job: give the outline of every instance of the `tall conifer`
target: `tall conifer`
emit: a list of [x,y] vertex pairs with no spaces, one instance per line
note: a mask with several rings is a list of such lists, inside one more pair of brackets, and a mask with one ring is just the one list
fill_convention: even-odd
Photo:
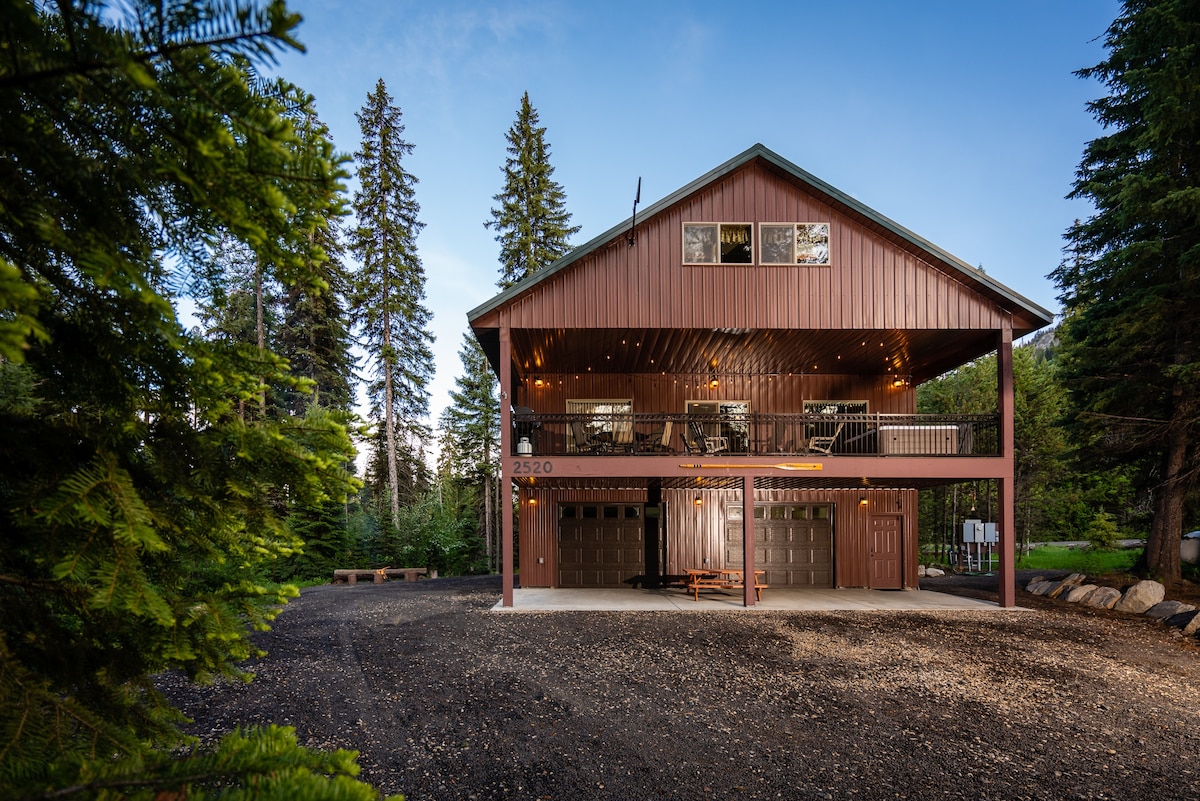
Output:
[[1187,499],[1200,475],[1200,314],[1200,144],[1200,4],[1178,0],[1127,0],[1105,37],[1108,59],[1077,74],[1102,81],[1110,93],[1088,106],[1107,132],[1087,145],[1071,195],[1092,202],[1096,212],[1068,230],[1069,256],[1052,275],[1060,288],[1064,309],[1062,373],[1081,412],[1076,421],[1080,436],[1098,459],[1149,460],[1155,465],[1147,487],[1154,495],[1154,516],[1144,556],[1146,569],[1167,581],[1181,577],[1180,545]]
[[505,177],[503,190],[493,198],[499,206],[491,209],[491,219],[484,225],[496,232],[496,241],[500,243],[500,277],[496,286],[505,289],[561,258],[571,249],[569,241],[581,228],[570,225],[571,215],[566,211],[564,190],[553,178],[554,169],[550,163],[550,149],[545,139],[546,127],[539,127],[539,115],[524,92],[516,120],[506,134],[508,156],[502,170]]
[[[402,167],[402,159],[415,148],[404,140],[400,109],[395,106],[381,78],[357,116],[362,136],[360,149],[355,155],[360,184],[352,202],[357,222],[351,238],[351,250],[361,263],[353,287],[355,316],[362,331],[374,377],[368,385],[372,417],[382,428],[392,526],[400,519],[401,472],[411,476],[427,475],[423,465],[409,464],[403,472],[399,463],[402,451],[419,459],[428,430],[422,421],[428,414],[429,393],[427,388],[434,371],[429,311],[424,304],[426,279],[415,241],[424,224],[418,220],[419,206],[415,198],[416,178]],[[411,485],[406,495],[415,496]]]
[[[181,327],[172,301],[186,271],[203,272],[213,243],[229,236],[257,260],[266,279],[285,287],[318,282],[306,260],[311,245],[295,226],[294,210],[309,186],[337,189],[337,166],[295,136],[276,97],[262,89],[249,67],[292,45],[297,18],[280,2],[16,2],[0,11],[0,603],[0,779],[5,797],[199,797],[208,791],[292,800],[312,791],[317,774],[355,772],[351,754],[321,755],[298,749],[294,733],[281,729],[227,736],[217,756],[189,748],[152,676],[173,668],[197,678],[241,675],[237,665],[256,652],[249,629],[265,627],[288,590],[262,585],[265,562],[292,552],[298,543],[273,502],[281,494],[311,504],[344,497],[354,484],[341,466],[353,455],[346,430],[327,417],[242,419],[236,400],[256,401],[262,384],[288,380],[281,359],[195,336]],[[341,775],[327,790],[340,797],[375,798],[377,793]]]
[[498,518],[493,507],[495,478],[499,473],[499,418],[500,410],[496,379],[477,340],[468,333],[464,335],[459,352],[463,373],[456,378],[456,389],[450,391],[451,403],[443,412],[439,422],[443,432],[443,451],[451,473],[480,488],[478,495],[480,504],[479,524],[484,532],[490,564],[492,557]]
[[[278,352],[289,360],[292,374],[311,382],[306,392],[291,387],[284,393],[283,404],[293,414],[302,415],[309,402],[331,409],[348,410],[354,405],[353,388],[354,359],[351,355],[351,336],[347,299],[350,292],[350,277],[343,260],[342,219],[346,212],[341,195],[322,192],[320,187],[312,187],[313,191],[304,213],[304,232],[311,246],[310,267],[320,279],[319,285],[292,285],[281,296],[281,323],[277,345]],[[312,97],[305,95],[295,111],[295,125],[298,137],[315,148],[319,143],[328,148],[327,157],[334,158],[328,128],[317,116]]]

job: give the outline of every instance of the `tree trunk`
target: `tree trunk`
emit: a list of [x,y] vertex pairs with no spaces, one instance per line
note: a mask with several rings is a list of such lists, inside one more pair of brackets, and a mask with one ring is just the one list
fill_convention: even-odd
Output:
[[487,563],[489,568],[489,572],[494,569],[492,531],[492,494],[491,479],[490,475],[485,474],[484,479],[484,528]]
[[[260,360],[264,360],[265,348],[265,332],[263,298],[261,260],[255,255],[255,291],[257,347]],[[259,396],[260,416],[266,418],[266,395],[265,390],[260,390]]]
[[502,488],[505,483],[499,475],[494,483],[494,490],[495,496],[493,521],[495,541],[494,552],[497,572],[502,572],[503,566],[503,525],[501,516],[503,512],[502,497]]
[[1178,397],[1173,405],[1163,461],[1164,469],[1164,481],[1155,494],[1155,512],[1143,559],[1144,567],[1162,582],[1175,581],[1181,579],[1181,542],[1184,512],[1190,482],[1183,478],[1187,449],[1186,416]]
[[387,309],[387,293],[385,285],[384,292],[383,337],[384,353],[385,411],[384,415],[388,470],[389,492],[392,518],[390,523],[394,527],[398,527],[400,506],[399,501],[397,451],[394,412],[393,391],[393,372],[390,324],[390,314]]

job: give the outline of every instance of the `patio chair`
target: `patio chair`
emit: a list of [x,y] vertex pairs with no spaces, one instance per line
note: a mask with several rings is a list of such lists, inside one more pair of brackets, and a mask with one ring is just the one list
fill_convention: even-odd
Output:
[[811,451],[816,451],[827,454],[831,454],[833,446],[840,435],[845,425],[844,420],[837,423],[831,435],[826,435],[816,436],[809,438],[806,444],[806,448]]
[[614,424],[612,438],[612,443],[614,448],[626,451],[632,450],[634,441],[633,420],[616,420]]
[[673,421],[666,421],[660,430],[650,434],[645,441],[645,446],[646,450],[661,452],[665,452],[671,450],[671,440],[673,425]]
[[588,434],[582,422],[574,419],[570,424],[575,451],[582,453],[597,453],[607,449],[608,443],[595,439]]

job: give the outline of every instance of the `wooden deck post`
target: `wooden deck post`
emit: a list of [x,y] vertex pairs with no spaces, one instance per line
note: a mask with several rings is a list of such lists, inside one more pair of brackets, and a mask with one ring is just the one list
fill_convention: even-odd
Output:
[[754,474],[744,474],[743,479],[743,573],[744,604],[747,608],[754,606],[756,602],[755,545],[754,506]]
[[499,507],[496,512],[501,516],[502,536],[501,556],[502,590],[502,607],[512,607],[514,600],[514,568],[513,564],[514,542],[513,512],[511,502],[511,478],[509,464],[512,451],[511,404],[512,381],[511,332],[507,320],[502,318],[499,334],[500,402],[500,484],[501,490]]
[[1015,426],[1012,343],[1013,334],[1011,317],[1005,317],[1000,331],[997,351],[1000,452],[1005,465],[998,483],[998,532],[999,565],[998,584],[999,606],[1008,608],[1015,607],[1015,483],[1014,432]]

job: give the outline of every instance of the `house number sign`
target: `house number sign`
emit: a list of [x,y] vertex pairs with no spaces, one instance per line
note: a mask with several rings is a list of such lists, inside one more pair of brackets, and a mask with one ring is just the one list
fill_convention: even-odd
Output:
[[517,460],[512,463],[512,475],[547,475],[553,473],[553,462],[549,460]]

